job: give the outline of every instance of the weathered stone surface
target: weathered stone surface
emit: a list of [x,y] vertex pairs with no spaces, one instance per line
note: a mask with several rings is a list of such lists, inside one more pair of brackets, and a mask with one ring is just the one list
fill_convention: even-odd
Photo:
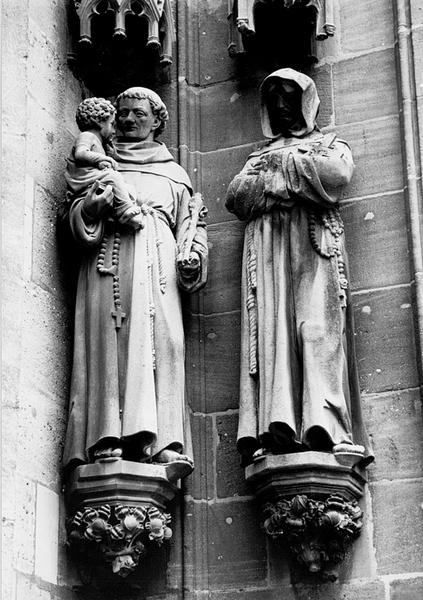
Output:
[[[58,116],[52,116],[36,100],[32,99],[28,104],[27,160],[27,171],[35,180],[40,185],[58,199],[64,198],[66,186],[63,174],[65,166],[65,160],[69,153],[75,136],[58,122]],[[54,98],[49,101],[55,102]]]
[[22,355],[25,366],[21,381],[22,402],[26,405],[32,403],[34,398],[37,394],[49,400],[57,406],[66,406],[67,400],[70,352],[69,342],[71,338],[70,331],[69,314],[67,308],[56,297],[35,285],[29,284],[26,289],[23,319],[23,325],[24,334]]
[[65,407],[50,401],[39,391],[35,389],[30,396],[28,390],[23,390],[28,399],[23,399],[19,411],[19,417],[15,432],[17,443],[15,449],[17,463],[22,476],[30,477],[47,485],[59,487],[61,475],[61,460],[63,448],[63,442],[67,416]]
[[[335,106],[335,118],[336,124],[359,122],[392,114],[396,114],[398,109],[397,100],[395,65],[395,55],[392,49],[382,51],[340,62],[334,65],[333,70]],[[367,86],[368,81],[373,83]]]
[[[65,104],[66,92],[65,84],[66,80],[66,37],[60,43],[55,39],[48,38],[38,24],[30,18],[28,33],[28,76],[27,85],[31,98],[40,104],[46,112],[56,117],[58,126],[63,113],[63,108]],[[50,23],[46,20],[43,27],[48,27]]]
[[363,512],[363,525],[360,534],[350,547],[344,560],[340,565],[339,580],[342,584],[347,584],[351,581],[356,580],[368,580],[376,579],[377,568],[373,536],[373,519],[371,494],[367,485],[364,490],[364,494],[361,500],[359,501],[359,505]]
[[[416,95],[421,97],[423,94],[423,28],[416,28],[412,33],[412,40],[414,53],[413,57],[415,62],[415,73]],[[423,22],[423,10],[420,9],[421,14],[420,17]]]
[[16,504],[15,537],[14,552],[15,550],[14,563],[15,567],[22,573],[32,574],[34,570],[35,546],[35,521],[36,499],[36,486],[32,480],[21,478],[18,474],[16,477],[16,496],[15,498]]
[[344,52],[358,52],[382,46],[388,46],[393,44],[393,15],[392,0],[388,0],[376,3],[372,0],[356,0],[353,4],[347,0],[340,0],[341,32],[340,30],[341,47]]
[[390,586],[391,600],[416,600],[423,597],[423,577],[418,578],[414,578],[399,580],[391,582]]
[[365,293],[353,296],[354,312],[355,316],[356,346],[361,386],[362,390],[368,393],[408,388],[418,386],[418,376],[416,362],[415,333],[413,323],[410,291],[408,287],[401,287]]
[[186,346],[187,392],[188,403],[194,412],[217,412],[238,407],[239,365],[240,321],[239,312],[206,316],[192,316],[186,319],[185,338]]
[[318,94],[321,102],[319,112],[317,119],[317,123],[319,127],[325,127],[333,123],[334,117],[333,94],[333,84],[332,67],[329,65],[325,65],[321,66],[317,66],[313,71],[312,76],[317,88]]
[[[208,600],[275,600],[282,597],[280,594],[283,593],[283,599],[286,600],[291,600],[293,597],[293,593],[291,589],[285,589],[278,591],[269,589],[261,588],[247,589],[243,587],[241,582],[237,590],[228,590],[230,591],[221,590],[214,592],[213,591],[207,596]],[[202,597],[198,596],[198,600]]]
[[240,456],[236,449],[238,418],[237,414],[216,416],[216,424],[218,440],[217,447],[216,478],[217,476],[217,495],[222,498],[225,497],[238,496],[252,493],[252,491],[245,482],[244,470],[240,465]]
[[227,590],[195,592],[187,596],[187,600],[234,600],[385,600],[384,584],[380,581],[362,581],[346,584],[302,584],[292,585],[282,584],[277,587],[270,589],[256,587],[250,588],[246,586],[240,585],[235,590]]
[[386,191],[402,189],[403,183],[401,142],[398,117],[389,117],[363,124],[347,125],[337,128],[337,133],[341,139],[346,140],[351,147],[356,167],[353,177],[344,194],[345,198],[375,194],[380,194]]
[[323,584],[319,585],[313,584],[306,585],[298,584],[294,586],[294,600],[385,600],[385,593],[383,581],[368,581],[364,580],[350,583],[345,583]]
[[[266,573],[265,537],[259,527],[255,507],[250,502],[238,501],[208,504],[195,502],[189,503],[186,512],[186,561],[188,576],[186,583],[189,589],[220,589],[231,585],[239,586],[240,582],[245,586],[265,581]],[[207,582],[203,588],[201,578],[205,578]]]
[[418,572],[422,571],[423,565],[423,512],[421,506],[423,487],[423,479],[410,481],[404,480],[388,483],[371,484],[371,490],[373,502],[374,530],[377,564],[379,574]]
[[232,408],[237,408],[238,400],[239,370],[240,318],[238,312],[227,314],[215,315],[205,318],[205,393],[207,405],[207,412],[223,411]]
[[193,445],[195,469],[191,476],[185,479],[186,489],[187,493],[197,499],[212,499],[215,495],[215,462],[214,458],[215,452],[214,431],[212,418],[208,416],[198,415],[192,415],[191,420],[191,426]]
[[225,200],[228,187],[234,176],[241,171],[249,154],[257,149],[260,144],[255,143],[242,146],[227,148],[202,154],[201,159],[202,187],[202,192],[204,196],[204,200],[209,210],[208,219],[209,223],[217,223],[236,219],[235,215],[228,212],[225,206]]
[[55,600],[54,596],[48,590],[40,588],[35,582],[28,578],[22,575],[18,574],[17,576],[16,591],[16,600]]
[[[14,553],[10,550],[13,549],[15,537],[15,525],[14,521],[9,519],[3,514],[2,519],[1,543],[2,547],[2,593],[4,598],[10,598],[15,599],[16,577]],[[10,478],[7,482],[11,482]]]
[[210,226],[208,230],[210,255],[208,284],[204,291],[204,299],[203,308],[205,314],[227,312],[239,310],[240,304],[242,251],[244,235],[244,224],[236,221]]
[[200,106],[200,126],[201,134],[200,147],[194,148],[190,147],[190,150],[199,150],[205,152],[227,147],[231,147],[254,142],[262,139],[263,135],[261,129],[259,114],[259,107],[258,88],[260,81],[245,80],[221,83],[205,88],[199,92]]
[[185,346],[185,357],[186,379],[187,383],[186,390],[186,400],[191,410],[202,413],[206,412],[206,401],[203,387],[204,367],[204,317],[187,314],[184,320]]
[[80,83],[70,72],[66,71],[64,75],[66,79],[65,87],[66,93],[64,106],[62,106],[62,117],[66,123],[66,128],[72,135],[75,139],[79,131],[76,122],[75,115],[78,104],[83,100],[83,96]]
[[[2,4],[2,45],[3,67],[7,64],[7,68],[2,68],[2,134],[24,134],[26,130],[26,101],[27,94],[26,77],[28,57],[28,0],[23,0],[19,4],[11,2]],[[3,166],[2,175],[7,171]],[[5,138],[2,143],[5,144]]]
[[226,50],[228,42],[228,32],[226,24],[228,9],[228,4],[226,0],[208,0],[199,3],[200,13],[199,12],[198,35],[199,56],[193,59],[198,61],[199,68],[194,71],[193,75],[197,74],[195,83],[199,85],[209,85],[216,82],[229,79],[237,75],[238,67],[238,63],[231,58]]
[[[178,112],[178,85],[175,78],[172,77],[171,81],[165,84],[157,86],[155,90],[160,96],[167,107],[170,118],[166,125],[164,132],[160,137],[160,141],[164,142],[169,148],[178,146],[179,140],[178,136],[179,134],[179,124],[176,116]],[[180,160],[177,156],[176,159],[179,163]]]
[[[412,33],[412,38],[414,66],[414,88],[416,96],[416,107],[418,115],[418,122],[414,125],[420,140],[423,139],[423,27],[418,27]],[[423,9],[418,2],[412,4],[413,17],[413,22],[423,22]],[[423,164],[423,144],[420,144],[420,164]]]
[[35,524],[35,575],[39,577],[43,580],[53,584],[57,584],[58,560],[58,541],[59,519],[59,495],[52,490],[38,483],[37,486],[37,494]]
[[3,367],[2,388],[3,404],[9,406],[16,406],[19,400],[17,386],[20,377],[22,338],[22,308],[24,293],[22,282],[27,276],[25,272],[26,247],[25,240],[25,178],[25,155],[26,141],[24,136],[3,134],[3,144],[2,181],[3,199],[4,205],[2,213],[3,224],[2,233],[2,327],[3,334],[2,345]]
[[63,58],[66,53],[67,27],[67,22],[66,5],[60,0],[51,0],[47,3],[43,3],[38,0],[28,0],[28,12],[30,19],[30,25],[32,28],[36,24],[47,40],[51,42]]
[[423,477],[423,440],[421,398],[418,390],[406,390],[377,396],[363,397],[363,407],[368,431],[372,438],[376,460],[369,468],[369,475],[372,480],[390,479],[389,480]]
[[5,286],[5,294],[4,301],[7,301],[10,291],[10,283],[20,279],[23,275],[23,250],[25,246],[24,232],[25,214],[25,164],[26,140],[24,135],[19,135],[4,133],[2,137],[3,148],[2,153],[2,186],[4,202],[2,238],[2,268],[4,279],[9,285]]
[[350,285],[352,290],[367,289],[410,282],[410,264],[408,250],[407,225],[403,194],[393,194],[350,202],[343,205],[341,211],[345,226],[346,241],[348,252],[350,272]]
[[[58,200],[49,194],[50,193],[46,190],[37,184],[35,191],[33,218],[32,263],[32,281],[47,291],[56,295],[66,301],[71,295],[66,288],[67,281],[65,272],[58,253],[56,228],[58,209],[62,200]],[[67,294],[62,293],[66,290]]]

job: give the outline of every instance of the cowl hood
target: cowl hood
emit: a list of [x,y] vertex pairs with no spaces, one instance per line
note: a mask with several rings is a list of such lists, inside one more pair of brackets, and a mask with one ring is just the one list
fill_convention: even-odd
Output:
[[277,80],[286,80],[294,82],[302,89],[302,105],[301,110],[304,121],[304,127],[298,130],[291,131],[292,137],[302,137],[311,133],[316,127],[316,119],[320,103],[314,82],[311,78],[304,74],[289,68],[283,68],[272,73],[264,79],[260,87],[261,99],[261,117],[262,129],[265,137],[273,139],[279,137],[281,133],[276,133],[272,131],[265,97],[269,84]]
[[120,139],[118,137],[118,141],[114,145],[114,149],[113,156],[118,163],[118,171],[123,172],[143,172],[165,177],[177,183],[184,184],[192,193],[192,185],[188,176],[184,169],[174,161],[173,157],[163,142],[137,140],[133,141]]

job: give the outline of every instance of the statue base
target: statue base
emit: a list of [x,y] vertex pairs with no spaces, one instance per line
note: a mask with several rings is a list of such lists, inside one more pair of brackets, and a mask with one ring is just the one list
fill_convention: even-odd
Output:
[[264,456],[246,468],[246,480],[253,488],[262,505],[262,527],[271,538],[282,539],[293,557],[307,568],[309,572],[318,574],[323,580],[335,581],[338,577],[339,564],[344,558],[348,547],[360,533],[363,513],[356,502],[363,496],[366,481],[365,474],[358,464],[346,464],[344,458],[331,453],[310,451],[302,453]]
[[137,567],[141,558],[147,553],[150,545],[160,545],[173,535],[169,525],[171,518],[165,511],[167,505],[175,496],[177,491],[176,480],[170,480],[168,466],[164,465],[137,463],[118,459],[78,466],[68,479],[66,491],[68,544],[78,559],[111,566],[113,573],[125,577]]

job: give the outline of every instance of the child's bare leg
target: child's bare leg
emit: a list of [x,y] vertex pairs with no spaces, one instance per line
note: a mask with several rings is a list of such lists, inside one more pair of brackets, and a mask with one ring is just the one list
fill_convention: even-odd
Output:
[[115,198],[114,208],[116,217],[120,223],[132,225],[134,228],[138,229],[143,226],[143,220],[140,208],[134,199],[131,198],[127,187],[120,173],[117,172],[111,169],[106,169],[101,178],[102,183],[112,185]]

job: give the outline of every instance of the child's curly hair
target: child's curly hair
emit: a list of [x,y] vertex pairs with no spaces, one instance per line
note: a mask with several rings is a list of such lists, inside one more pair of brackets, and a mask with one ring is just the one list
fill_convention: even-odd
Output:
[[111,102],[103,98],[90,97],[82,101],[78,107],[76,113],[76,121],[80,131],[85,131],[94,127],[99,128],[100,124],[116,114],[116,110]]

